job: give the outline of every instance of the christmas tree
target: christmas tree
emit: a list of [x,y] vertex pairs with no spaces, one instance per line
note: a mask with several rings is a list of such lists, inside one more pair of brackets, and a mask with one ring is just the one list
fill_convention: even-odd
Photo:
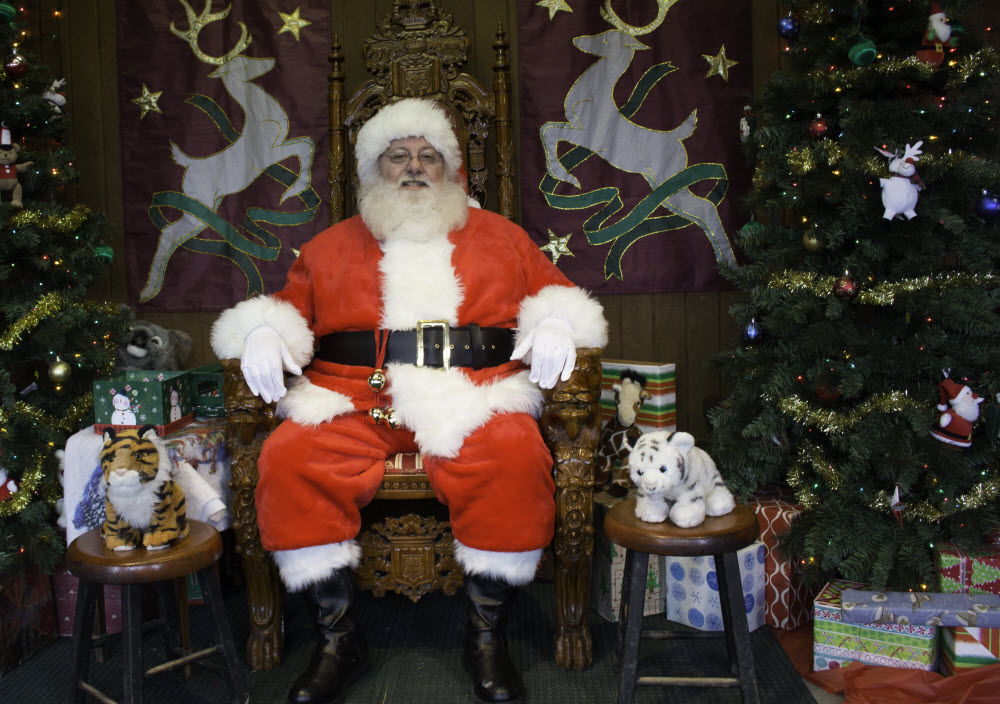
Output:
[[128,314],[117,306],[84,298],[88,287],[107,268],[113,253],[100,242],[107,218],[80,205],[70,207],[59,202],[65,185],[77,178],[70,149],[60,141],[67,127],[66,100],[60,92],[61,83],[17,41],[26,37],[14,7],[0,1],[0,46],[5,57],[0,79],[0,267],[0,575],[14,573],[31,564],[51,572],[63,554],[62,540],[56,530],[56,503],[62,495],[56,454],[70,434],[93,422],[92,380],[110,373],[116,347],[128,328]]
[[781,69],[761,91],[746,144],[756,169],[748,205],[755,218],[741,230],[741,245],[750,262],[727,275],[746,295],[730,309],[743,335],[719,360],[729,395],[712,412],[712,454],[726,479],[745,496],[766,485],[787,484],[806,510],[778,544],[804,567],[806,582],[814,585],[830,578],[859,580],[878,588],[935,590],[933,546],[948,539],[967,547],[980,544],[997,523],[1000,480],[997,395],[1000,390],[1000,274],[1000,169],[997,133],[1000,60],[982,37],[987,28],[959,22],[978,3],[956,0],[943,9],[932,1],[829,0],[791,5],[777,27],[785,48]]

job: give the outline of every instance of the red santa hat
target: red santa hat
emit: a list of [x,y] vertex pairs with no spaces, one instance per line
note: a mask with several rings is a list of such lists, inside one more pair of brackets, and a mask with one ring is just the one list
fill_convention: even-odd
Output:
[[953,405],[956,400],[967,392],[971,395],[972,399],[979,399],[978,395],[971,391],[970,387],[958,383],[949,378],[945,378],[939,385],[940,398],[940,402],[937,406],[938,411],[943,411],[948,410],[949,404]]
[[377,159],[388,147],[391,141],[413,137],[423,137],[441,154],[445,161],[447,174],[453,178],[463,164],[458,142],[453,126],[444,109],[431,99],[407,98],[381,108],[358,132],[355,149],[358,166],[358,177],[362,183],[367,183],[377,175]]
[[946,14],[941,8],[938,2],[936,0],[932,3],[929,17],[934,18],[938,17],[941,19],[946,19]]

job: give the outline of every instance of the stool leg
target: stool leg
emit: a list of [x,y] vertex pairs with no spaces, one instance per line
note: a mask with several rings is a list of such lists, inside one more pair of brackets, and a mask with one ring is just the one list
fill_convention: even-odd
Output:
[[626,597],[630,593],[631,587],[631,572],[628,568],[626,562],[626,568],[624,569],[619,610],[619,615],[614,657],[613,664],[613,670],[616,674],[621,672],[623,652],[627,619],[627,607],[628,601]]
[[144,672],[142,653],[142,586],[138,584],[126,584],[121,586],[122,592],[123,675],[123,704],[141,704]]
[[178,619],[178,605],[176,599],[175,583],[171,581],[156,582],[154,586],[157,596],[160,614],[164,621],[164,631],[166,651],[170,658],[179,657],[188,653],[184,646],[181,635],[177,627]]
[[636,684],[639,650],[649,555],[643,552],[627,549],[625,561],[625,574],[629,584],[629,591],[622,594],[626,622],[624,643],[622,649],[621,679],[618,700],[618,704],[632,704],[634,699]]
[[198,581],[215,624],[224,661],[224,668],[227,681],[232,691],[234,704],[243,704],[250,700],[244,671],[238,654],[225,611],[224,603],[218,578],[213,564],[197,572]]
[[740,577],[738,556],[735,551],[715,556],[727,644],[729,650],[731,666],[734,660],[738,671],[737,675],[740,683],[744,704],[758,704],[759,700],[742,587]]
[[79,686],[81,682],[86,681],[88,675],[97,585],[81,578],[78,583],[74,625],[72,640],[72,654],[70,676],[70,688],[68,701],[74,704],[83,704],[86,699],[86,692]]

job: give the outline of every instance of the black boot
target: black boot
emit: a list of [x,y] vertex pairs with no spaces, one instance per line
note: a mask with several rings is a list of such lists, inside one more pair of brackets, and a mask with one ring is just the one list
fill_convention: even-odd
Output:
[[488,704],[501,702],[514,703],[522,702],[525,690],[523,682],[508,653],[506,637],[503,631],[506,613],[506,607],[516,590],[504,581],[481,576],[466,574],[465,585],[470,602],[463,640],[462,665],[472,678],[474,695],[477,701]]
[[349,611],[352,603],[353,589],[350,570],[346,567],[337,570],[327,579],[309,586],[308,593],[318,609],[316,621],[319,631],[317,646],[307,667],[289,690],[288,701],[292,704],[340,704],[349,684],[364,675],[368,668],[368,648],[365,641]]

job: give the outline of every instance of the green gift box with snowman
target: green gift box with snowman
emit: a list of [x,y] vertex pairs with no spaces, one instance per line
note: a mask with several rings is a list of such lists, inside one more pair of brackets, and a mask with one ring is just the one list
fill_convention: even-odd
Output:
[[119,430],[154,425],[162,437],[192,422],[194,418],[190,374],[185,371],[126,370],[94,381],[93,386],[95,418],[95,432],[102,433],[109,427]]

